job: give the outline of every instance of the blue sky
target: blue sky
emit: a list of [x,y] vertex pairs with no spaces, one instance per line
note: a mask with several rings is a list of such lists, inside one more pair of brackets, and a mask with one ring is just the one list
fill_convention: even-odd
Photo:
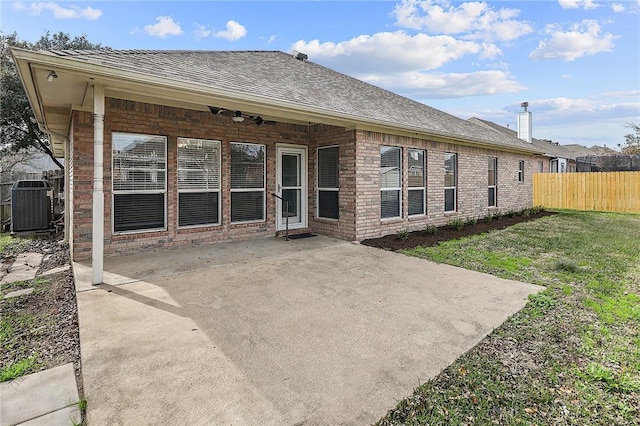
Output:
[[377,1],[186,1],[28,1],[16,2],[1,0],[0,27],[4,33],[17,32],[20,38],[35,42],[46,30],[74,35],[86,34],[90,41],[117,49],[273,50],[305,52],[310,60],[356,77],[466,119],[475,116],[515,129],[516,114],[524,100],[533,114],[533,137],[553,140],[562,144],[605,145],[612,148],[624,142],[625,122],[640,123],[640,0],[600,1],[596,0],[496,1],[459,2],[435,0]]

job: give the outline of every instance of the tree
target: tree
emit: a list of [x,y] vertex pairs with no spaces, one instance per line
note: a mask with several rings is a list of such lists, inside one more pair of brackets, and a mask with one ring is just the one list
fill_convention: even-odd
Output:
[[37,42],[31,43],[19,39],[16,32],[8,35],[0,32],[0,155],[20,152],[34,149],[46,153],[62,170],[63,166],[56,158],[50,147],[48,136],[40,129],[33,113],[26,94],[20,80],[9,47],[16,47],[33,50],[50,49],[62,50],[67,49],[81,50],[98,49],[108,49],[99,44],[90,43],[85,34],[72,38],[68,34],[61,32],[52,35],[48,30]]
[[632,122],[625,123],[625,127],[632,129],[633,133],[630,133],[624,136],[625,140],[625,144],[621,146],[621,150],[623,154],[630,155],[640,155],[640,125]]

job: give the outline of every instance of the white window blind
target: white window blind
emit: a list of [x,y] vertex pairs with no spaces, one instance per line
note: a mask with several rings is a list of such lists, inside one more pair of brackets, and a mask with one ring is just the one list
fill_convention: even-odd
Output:
[[220,223],[220,201],[221,171],[220,161],[221,141],[187,138],[177,138],[178,150],[178,226],[216,225]]
[[426,169],[425,162],[426,156],[424,150],[414,149],[409,149],[408,154],[408,215],[421,215],[425,214],[426,198],[426,175],[425,173]]
[[231,143],[231,222],[238,222],[261,221],[265,219],[265,145],[245,143]]
[[381,146],[380,151],[380,176],[381,198],[381,218],[387,218],[400,217],[402,209],[401,198],[402,173],[401,160],[401,148],[395,147]]
[[339,219],[339,149],[336,145],[332,147],[326,147],[318,148],[318,189],[317,198],[318,202],[317,213],[318,217],[334,219]]
[[453,153],[445,153],[444,165],[445,167],[445,180],[444,184],[445,198],[445,202],[444,211],[455,211],[457,207],[457,154]]
[[495,207],[497,203],[496,197],[497,179],[497,158],[489,158],[488,161],[488,207]]
[[138,231],[143,230],[166,229],[166,154],[167,138],[163,136],[113,132],[112,137],[112,176],[113,198],[113,214],[114,232]]

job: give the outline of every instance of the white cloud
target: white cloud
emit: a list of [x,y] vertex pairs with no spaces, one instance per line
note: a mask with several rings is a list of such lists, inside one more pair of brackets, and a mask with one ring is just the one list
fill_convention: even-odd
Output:
[[573,79],[573,76],[570,74],[564,74],[560,76],[562,77],[560,78],[567,79]]
[[292,49],[308,54],[311,60],[320,61],[327,66],[346,72],[356,73],[367,70],[377,72],[381,71],[398,72],[417,70],[429,70],[438,68],[450,61],[461,58],[465,55],[483,53],[489,56],[498,52],[475,42],[460,40],[447,36],[431,36],[424,34],[410,35],[403,31],[383,32],[372,35],[361,35],[346,41],[338,42],[321,42],[317,40],[306,41],[300,40],[293,44]]
[[229,20],[226,24],[226,30],[217,32],[213,34],[214,37],[226,39],[230,41],[234,41],[244,37],[248,33],[245,27],[237,22],[233,20]]
[[625,11],[626,9],[626,8],[623,4],[617,3],[613,3],[611,6],[612,10],[616,13],[621,13]]
[[417,30],[424,29],[432,33],[449,34],[463,34],[463,38],[472,39],[510,41],[533,31],[532,26],[527,22],[514,19],[520,14],[520,10],[504,8],[497,10],[485,2],[466,2],[456,6],[451,6],[447,0],[405,0],[397,5],[393,13],[396,18],[396,25]]
[[71,5],[67,7],[63,7],[53,2],[37,2],[25,4],[20,2],[17,2],[13,4],[14,9],[28,11],[32,14],[37,16],[41,15],[43,11],[50,11],[55,19],[79,19],[96,20],[102,15],[102,11],[99,9],[95,9],[89,6],[82,8]]
[[167,36],[174,35],[179,35],[183,34],[180,24],[174,21],[172,17],[168,16],[160,16],[156,18],[157,23],[152,25],[146,25],[143,30],[149,35],[162,38]]
[[594,55],[598,53],[612,51],[614,47],[613,39],[620,38],[609,33],[602,34],[598,22],[594,20],[583,20],[581,23],[572,25],[568,31],[564,31],[559,25],[547,25],[545,31],[550,37],[538,43],[538,47],[529,54],[529,58],[534,61],[541,60],[558,59],[567,62],[577,59],[583,56]]
[[194,24],[195,29],[193,31],[194,38],[198,40],[205,38],[211,35],[212,31],[208,29],[207,30],[205,26],[195,23],[197,24]]
[[558,0],[560,6],[564,9],[577,9],[575,8],[593,9],[600,6],[592,0]]
[[425,73],[412,71],[403,73],[379,75],[360,76],[360,78],[370,83],[415,99],[449,98],[484,95],[492,95],[500,93],[515,93],[526,89],[507,72],[501,71],[481,71],[469,73]]

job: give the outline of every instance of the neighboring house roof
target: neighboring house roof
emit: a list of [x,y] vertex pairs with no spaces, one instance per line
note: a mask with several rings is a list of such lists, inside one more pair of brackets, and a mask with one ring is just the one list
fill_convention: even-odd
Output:
[[16,153],[12,152],[0,152],[0,171],[3,173],[38,173],[47,171],[58,170],[60,169],[53,161],[50,156],[34,148],[31,148],[25,151],[20,151]]
[[609,148],[595,145],[589,148],[578,144],[569,144],[564,146],[576,155],[576,157],[598,156],[605,155],[612,155],[617,152]]
[[[25,71],[20,73],[24,81],[29,80],[24,63],[36,62],[43,68],[39,78],[44,79],[47,69],[55,69],[59,77],[63,77],[64,69],[87,76],[96,73],[95,83],[101,79],[107,81],[111,90],[120,82],[147,83],[148,90],[156,89],[154,96],[162,96],[161,85],[212,97],[210,106],[237,109],[249,103],[259,109],[254,112],[270,115],[277,119],[278,109],[286,112],[288,117],[300,117],[302,122],[308,118],[316,118],[318,123],[349,123],[356,128],[373,129],[395,133],[413,134],[417,137],[440,137],[452,142],[469,143],[501,149],[532,153],[536,150],[516,137],[478,128],[465,120],[309,61],[297,59],[290,54],[274,51],[147,51],[143,50],[47,51],[31,52],[13,48],[12,52]],[[124,95],[135,91],[122,89],[117,93]]]
[[[537,150],[541,152],[544,156],[556,158],[565,158],[571,160],[575,160],[576,156],[574,152],[568,149],[566,145],[560,145],[557,143],[551,141],[532,138],[532,142],[531,145]],[[504,127],[492,122],[474,117],[468,120],[468,121],[478,125],[495,131],[501,133],[517,137],[517,132],[508,128]]]

